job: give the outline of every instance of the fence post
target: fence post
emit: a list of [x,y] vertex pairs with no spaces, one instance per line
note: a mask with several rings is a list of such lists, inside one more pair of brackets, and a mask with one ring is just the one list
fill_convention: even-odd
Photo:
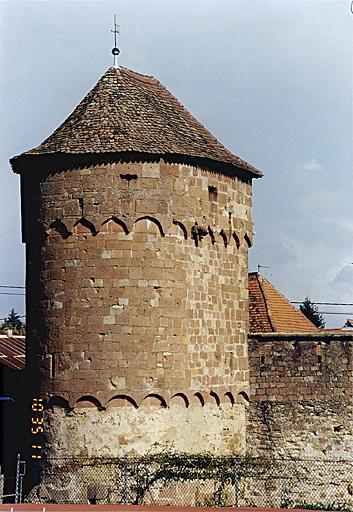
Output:
[[[15,491],[14,495],[15,499],[15,503],[21,503],[22,501],[22,486],[23,484],[22,479],[26,472],[26,462],[21,460],[21,455],[17,454],[16,470],[15,485]],[[22,472],[21,469],[21,464],[23,465],[22,468]]]
[[25,476],[26,472],[26,462],[24,461],[20,461],[20,465],[21,463],[23,464],[23,468],[21,472],[20,470],[20,491],[19,495],[20,499],[20,503],[22,503],[23,495],[23,477]]
[[125,454],[124,461],[124,487],[123,500],[124,504],[128,504],[128,456],[129,455]]
[[4,475],[2,475],[1,470],[1,465],[0,468],[0,504],[4,503],[3,502],[4,490]]
[[20,454],[17,454],[16,470],[15,485],[15,503],[19,503],[20,482]]
[[236,507],[236,509],[239,505],[239,462],[235,456],[234,461],[234,507]]

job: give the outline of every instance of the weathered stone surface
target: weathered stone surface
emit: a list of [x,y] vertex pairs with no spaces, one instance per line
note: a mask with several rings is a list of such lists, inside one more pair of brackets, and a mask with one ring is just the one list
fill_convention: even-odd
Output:
[[[240,392],[248,394],[247,332],[248,328],[247,299],[248,241],[251,237],[251,181],[187,165],[165,163],[162,159],[157,162],[116,163],[53,173],[41,179],[35,190],[23,188],[24,203],[47,235],[34,244],[33,222],[29,232],[23,229],[28,248],[27,271],[29,278],[28,342],[34,352],[28,363],[35,373],[36,358],[49,360],[50,364],[42,365],[41,391],[44,397],[58,396],[67,399],[71,408],[79,411],[75,422],[70,415],[61,416],[57,442],[63,450],[75,437],[77,449],[87,451],[100,434],[100,454],[117,453],[117,446],[132,448],[142,452],[157,441],[174,441],[178,450],[216,449],[222,451],[244,449],[245,429],[243,421],[236,420],[230,430],[235,435],[222,434],[222,424],[228,425],[228,415],[219,406],[236,404]],[[122,399],[139,406],[137,413],[131,406],[114,413],[101,411],[112,399]],[[151,400],[166,407],[147,414],[140,406]],[[104,417],[118,424],[124,433],[115,438]],[[178,416],[169,404],[180,399],[184,409]],[[200,404],[199,393],[203,402],[214,405],[208,418]],[[244,417],[243,402],[241,398],[235,408],[239,417]],[[55,446],[54,421],[46,433]],[[113,436],[106,444],[106,431]],[[77,425],[79,435],[75,436],[73,424]],[[207,435],[206,424],[211,430]]]
[[353,434],[352,429],[353,410],[351,402],[342,402],[334,400],[314,400],[302,401],[278,402],[252,402],[247,411],[247,441],[248,451],[251,455],[262,456],[273,456],[315,459],[321,459],[348,460],[352,459]]
[[69,456],[77,457],[81,456],[90,457],[118,456],[124,453],[144,454],[153,448],[153,452],[166,451],[197,453],[206,451],[220,454],[245,453],[245,413],[244,406],[239,404],[219,407],[215,405],[195,406],[187,408],[181,405],[176,405],[166,408],[150,405],[136,409],[130,404],[122,407],[110,407],[104,411],[99,411],[95,408],[78,408],[66,414],[60,411],[48,412],[46,418],[51,454],[56,457]]
[[249,342],[249,348],[251,399],[247,412],[247,440],[248,452],[252,455],[308,458],[319,459],[352,460],[353,422],[352,397],[353,393],[352,376],[353,345],[351,341],[331,340],[329,344],[318,344],[313,341],[289,341],[285,339],[267,340],[257,340],[252,336]]

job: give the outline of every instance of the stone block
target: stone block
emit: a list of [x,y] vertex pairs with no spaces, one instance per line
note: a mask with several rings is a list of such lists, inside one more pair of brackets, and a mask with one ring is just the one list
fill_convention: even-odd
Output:
[[145,178],[159,178],[160,176],[160,168],[159,163],[154,163],[156,164],[150,163],[144,163],[142,166],[142,177]]
[[90,281],[90,286],[94,288],[100,288],[104,287],[104,283],[103,279],[97,278],[91,278]]
[[114,315],[107,315],[103,317],[103,324],[107,325],[111,325],[116,323],[116,320]]
[[126,389],[126,379],[125,377],[113,376],[109,378],[110,384],[110,389],[115,390],[113,389],[120,390]]
[[111,259],[112,257],[112,251],[110,250],[103,250],[101,256],[104,259]]

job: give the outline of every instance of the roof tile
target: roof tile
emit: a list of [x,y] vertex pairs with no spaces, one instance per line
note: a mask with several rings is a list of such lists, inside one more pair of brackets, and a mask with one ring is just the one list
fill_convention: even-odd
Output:
[[25,336],[14,336],[0,335],[0,364],[3,364],[13,369],[19,370],[23,370],[25,367]]
[[39,146],[10,160],[15,171],[19,172],[20,164],[15,160],[44,155],[61,154],[74,154],[78,155],[133,152],[166,155],[186,156],[206,159],[227,164],[246,172],[255,177],[262,176],[261,172],[228,150],[200,123],[190,114],[170,92],[153,77],[142,75],[122,67],[111,67],[107,71],[66,120]]
[[249,332],[260,332],[264,333],[269,332],[295,333],[304,332],[318,332],[316,326],[311,322],[286,299],[286,297],[273,287],[267,279],[258,273],[249,273]]

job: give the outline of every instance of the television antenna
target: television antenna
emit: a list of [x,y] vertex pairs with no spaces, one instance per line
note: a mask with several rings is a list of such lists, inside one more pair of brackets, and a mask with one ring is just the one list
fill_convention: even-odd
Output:
[[260,269],[262,268],[267,269],[271,268],[268,266],[266,266],[258,264],[257,266],[258,268],[258,273],[260,273]]

